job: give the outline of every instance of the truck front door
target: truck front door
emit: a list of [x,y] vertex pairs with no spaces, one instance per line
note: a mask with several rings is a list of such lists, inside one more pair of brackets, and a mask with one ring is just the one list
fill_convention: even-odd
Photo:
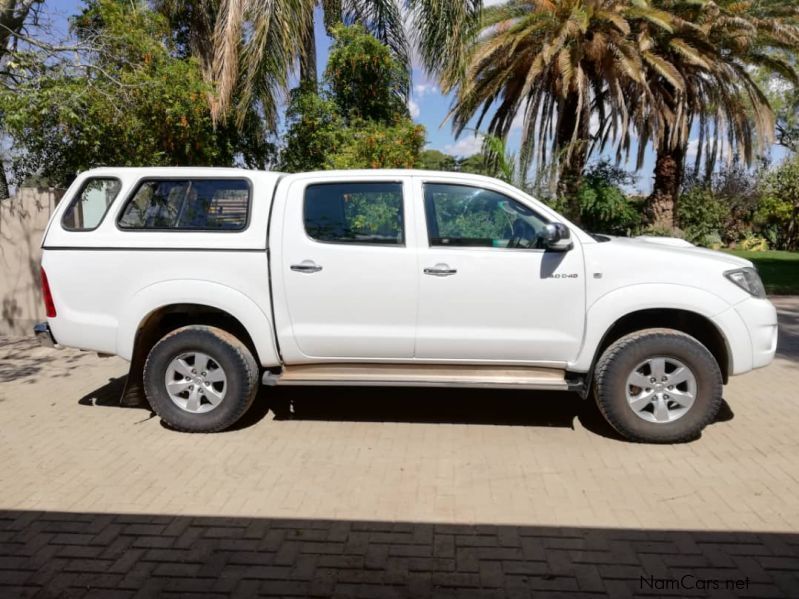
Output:
[[577,355],[583,334],[585,309],[585,273],[582,251],[577,238],[571,251],[557,252],[544,250],[540,234],[547,221],[531,207],[489,183],[474,185],[453,181],[415,178],[415,194],[421,204],[418,218],[420,295],[415,358],[425,360],[466,360],[487,363],[536,363],[541,365],[562,366]]

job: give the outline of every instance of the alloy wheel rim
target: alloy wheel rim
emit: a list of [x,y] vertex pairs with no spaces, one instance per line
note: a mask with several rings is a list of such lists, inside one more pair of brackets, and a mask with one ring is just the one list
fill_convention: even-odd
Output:
[[676,421],[687,413],[695,402],[697,391],[696,377],[689,367],[679,360],[668,356],[654,356],[638,364],[627,377],[625,388],[627,403],[636,415],[646,421],[657,424],[664,424]]
[[211,411],[220,405],[226,396],[228,386],[226,373],[220,364],[210,356],[201,352],[185,352],[172,359],[166,370],[165,379],[165,387],[172,402],[184,411],[194,414],[203,414]]

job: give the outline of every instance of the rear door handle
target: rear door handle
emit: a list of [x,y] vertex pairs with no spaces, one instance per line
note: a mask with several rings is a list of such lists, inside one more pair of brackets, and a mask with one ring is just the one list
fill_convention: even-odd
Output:
[[310,274],[315,273],[321,271],[323,267],[317,264],[311,260],[305,260],[299,264],[296,264],[289,266],[292,271]]
[[457,269],[451,268],[447,264],[439,263],[432,267],[427,267],[423,269],[424,274],[433,276],[444,277],[453,275],[457,273]]

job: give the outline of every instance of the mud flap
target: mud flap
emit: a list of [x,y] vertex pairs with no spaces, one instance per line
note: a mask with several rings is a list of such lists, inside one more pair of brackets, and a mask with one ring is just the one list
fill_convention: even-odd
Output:
[[124,389],[120,398],[120,406],[125,407],[143,407],[150,408],[149,403],[144,392],[143,381],[143,371],[145,356],[139,355],[134,355],[132,360],[130,366]]

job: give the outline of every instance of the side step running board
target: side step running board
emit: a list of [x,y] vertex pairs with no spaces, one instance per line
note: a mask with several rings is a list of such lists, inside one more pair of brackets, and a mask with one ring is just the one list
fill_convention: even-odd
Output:
[[281,373],[265,372],[262,381],[264,385],[322,385],[359,386],[478,387],[553,390],[566,390],[571,387],[564,377],[564,371],[559,369],[507,366],[503,367],[464,365],[371,364],[312,364],[285,367]]

